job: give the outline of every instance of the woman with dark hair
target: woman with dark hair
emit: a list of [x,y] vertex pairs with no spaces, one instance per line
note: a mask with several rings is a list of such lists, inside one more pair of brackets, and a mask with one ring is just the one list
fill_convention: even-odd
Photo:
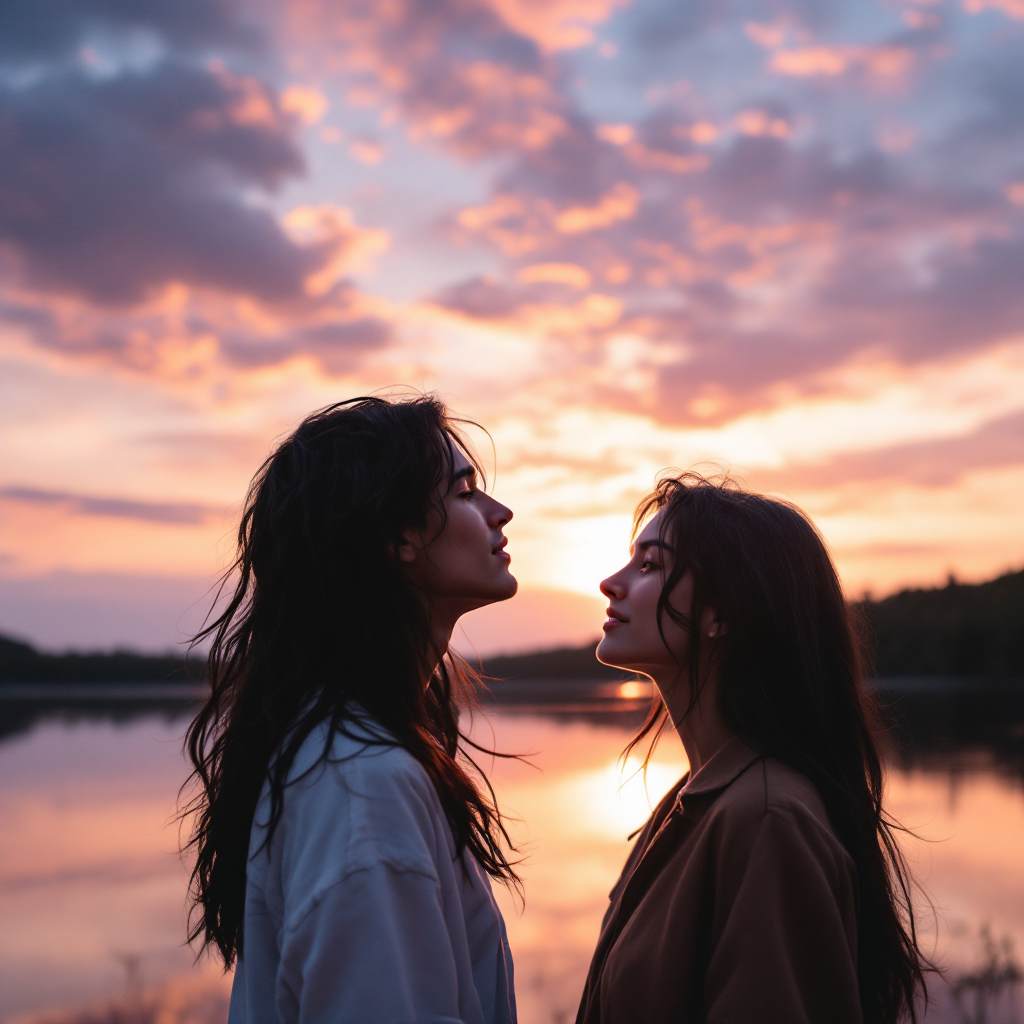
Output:
[[691,769],[661,802],[644,828],[613,891],[581,1003],[577,1024],[883,1024],[915,1018],[915,1000],[929,966],[917,945],[909,876],[897,843],[898,826],[882,810],[882,768],[873,735],[874,706],[864,683],[862,658],[849,609],[825,545],[807,518],[793,505],[687,474],[663,480],[637,509],[635,540],[628,565],[601,583],[609,602],[599,660],[652,677],[662,697],[629,748],[672,721],[684,744]]
[[513,514],[477,486],[482,473],[443,405],[429,396],[405,401],[361,397],[310,415],[266,460],[250,487],[239,527],[235,589],[224,611],[199,637],[213,637],[207,668],[211,694],[188,731],[187,746],[200,792],[187,810],[194,815],[192,896],[198,916],[189,936],[236,966],[229,1016],[230,1022],[451,1022],[507,1024],[516,1020],[511,961],[503,922],[486,876],[515,885],[518,881],[504,850],[511,847],[489,785],[465,749],[474,746],[459,730],[456,698],[472,679],[465,666],[447,650],[454,624],[468,611],[515,595],[502,529]]

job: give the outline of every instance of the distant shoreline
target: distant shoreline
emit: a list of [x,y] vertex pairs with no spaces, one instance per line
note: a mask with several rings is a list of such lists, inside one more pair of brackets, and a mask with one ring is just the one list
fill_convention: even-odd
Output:
[[201,701],[204,696],[202,686],[185,681],[177,682],[144,681],[121,681],[105,683],[85,682],[56,682],[42,681],[20,682],[0,682],[0,702],[35,701],[45,701],[58,703],[62,701],[128,701],[179,700],[183,702]]
[[[881,678],[907,680],[900,690],[940,690],[951,685],[939,681],[972,678],[1024,680],[1024,573],[1024,569],[981,584],[963,585],[951,578],[946,587],[924,590],[906,590],[879,601],[868,598],[850,605],[863,629],[873,674]],[[206,667],[202,657],[150,656],[130,652],[46,654],[31,645],[0,635],[0,687],[12,685],[84,686],[161,685],[201,686]],[[528,680],[624,682],[630,674],[601,665],[595,658],[596,639],[587,645],[485,658],[481,667],[485,678],[518,682]]]
[[[887,762],[905,767],[926,763],[957,771],[981,757],[1011,775],[1024,779],[1024,681],[1012,678],[965,676],[906,676],[875,679],[871,685],[880,698]],[[43,724],[111,723],[114,727],[153,717],[178,722],[182,729],[200,707],[203,686],[181,680],[169,682],[154,681],[65,683],[0,683],[0,744]],[[637,729],[651,707],[651,687],[634,679],[552,678],[489,680],[477,700],[483,714],[532,715],[602,726]]]
[[[0,702],[79,702],[108,701],[141,702],[176,700],[186,703],[202,701],[206,693],[202,682],[185,681],[118,680],[102,682],[32,681],[0,681]],[[527,699],[541,703],[566,698],[578,699],[611,697],[632,702],[651,698],[651,686],[630,676],[614,678],[570,678],[566,677],[487,679],[481,697],[485,704],[492,696],[497,703]],[[868,682],[873,690],[897,696],[955,694],[984,691],[1024,691],[1024,681],[1014,677],[906,675],[876,678]]]

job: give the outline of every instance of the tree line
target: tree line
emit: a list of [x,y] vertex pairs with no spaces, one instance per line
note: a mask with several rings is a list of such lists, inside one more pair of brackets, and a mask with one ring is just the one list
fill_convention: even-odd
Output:
[[[864,639],[870,662],[870,672],[877,677],[916,676],[968,676],[1024,680],[1024,569],[980,584],[961,584],[951,576],[944,587],[904,590],[877,601],[867,596],[851,605]],[[591,679],[622,677],[622,673],[596,663],[594,656],[596,641],[581,647],[491,658],[483,666],[487,674],[499,678],[568,678]]]
[[[968,676],[1024,679],[1024,569],[980,584],[961,584],[951,576],[943,588],[907,589],[880,600],[865,597],[851,605],[865,635],[874,674],[881,677],[910,676]],[[111,653],[44,653],[25,642],[0,636],[0,682],[147,682],[183,680],[203,677],[202,658],[191,658],[187,667],[181,655],[148,656],[122,650]],[[595,662],[596,641],[584,645],[532,653],[488,658],[481,668],[494,679],[615,679],[624,674]]]

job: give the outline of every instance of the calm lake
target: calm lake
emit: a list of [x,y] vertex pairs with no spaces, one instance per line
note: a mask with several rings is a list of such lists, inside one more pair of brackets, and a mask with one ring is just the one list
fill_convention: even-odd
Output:
[[[194,1024],[224,1021],[230,981],[210,963],[197,964],[184,944],[186,871],[177,854],[176,795],[185,774],[180,745],[186,718],[138,711],[118,722],[94,717],[45,716],[0,743],[0,1022],[127,1021]],[[501,892],[515,958],[520,1019],[525,1024],[571,1022],[609,890],[629,849],[626,836],[646,819],[650,807],[687,767],[682,749],[673,737],[664,738],[643,782],[636,758],[623,768],[618,761],[637,716],[563,711],[494,711],[474,724],[475,737],[504,751],[528,754],[533,765],[499,761],[493,774],[503,809],[519,819],[514,831],[525,853],[526,907]],[[957,1007],[950,983],[937,983],[928,1021],[988,1020],[992,1024],[1021,1019],[1021,985],[1009,980],[1024,943],[1024,783],[983,747],[890,768],[887,799],[892,813],[921,837],[907,842],[907,853],[935,911],[922,904],[921,925],[952,983],[968,978]],[[983,985],[987,958],[991,985]]]

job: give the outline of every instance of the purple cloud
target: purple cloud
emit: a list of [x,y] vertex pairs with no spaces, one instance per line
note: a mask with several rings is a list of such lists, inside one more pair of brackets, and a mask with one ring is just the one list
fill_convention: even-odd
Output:
[[121,518],[144,522],[180,525],[201,525],[223,514],[223,509],[193,503],[140,501],[113,497],[84,495],[61,491],[53,491],[27,487],[7,486],[0,488],[0,499],[25,504],[49,507],[59,506],[79,515]]
[[257,30],[254,23],[240,17],[236,6],[226,0],[149,0],[144,5],[130,0],[49,0],[44,4],[29,0],[6,0],[0,11],[0,59],[16,66],[43,60],[75,58],[84,41],[99,36],[150,33],[174,46],[202,50],[211,46],[228,45],[237,48],[256,48],[264,44],[263,33]]
[[820,464],[793,464],[777,470],[759,470],[751,476],[758,487],[774,491],[826,490],[843,485],[894,483],[903,486],[942,488],[953,486],[967,474],[1024,463],[1024,414],[1014,414],[993,420],[962,436],[905,443],[862,452],[842,453]]
[[[220,353],[236,366],[263,365],[309,350],[326,368],[353,367],[363,351],[389,342],[391,326],[361,311],[359,292],[347,281],[324,282],[366,234],[341,216],[326,220],[311,237],[298,238],[268,205],[271,194],[308,172],[296,118],[279,104],[276,61],[266,24],[258,28],[251,9],[217,0],[133,4],[119,0],[84,0],[47,6],[16,2],[0,11],[0,275],[8,287],[0,303],[6,321],[24,326],[39,345],[68,352],[103,355],[145,369],[162,364],[162,340],[215,338]],[[149,304],[169,285],[185,286],[188,304],[171,318]],[[275,312],[241,322],[221,296],[249,298]],[[50,303],[53,294],[74,302]]]
[[134,303],[153,288],[174,281],[249,294],[272,302],[298,297],[305,277],[327,258],[322,249],[299,247],[286,236],[271,213],[243,202],[244,188],[273,189],[305,168],[288,119],[277,113],[272,95],[261,82],[167,60],[151,70],[97,79],[80,70],[63,71],[29,87],[0,87],[0,243],[13,255],[27,282],[37,287],[73,292],[99,303]]

